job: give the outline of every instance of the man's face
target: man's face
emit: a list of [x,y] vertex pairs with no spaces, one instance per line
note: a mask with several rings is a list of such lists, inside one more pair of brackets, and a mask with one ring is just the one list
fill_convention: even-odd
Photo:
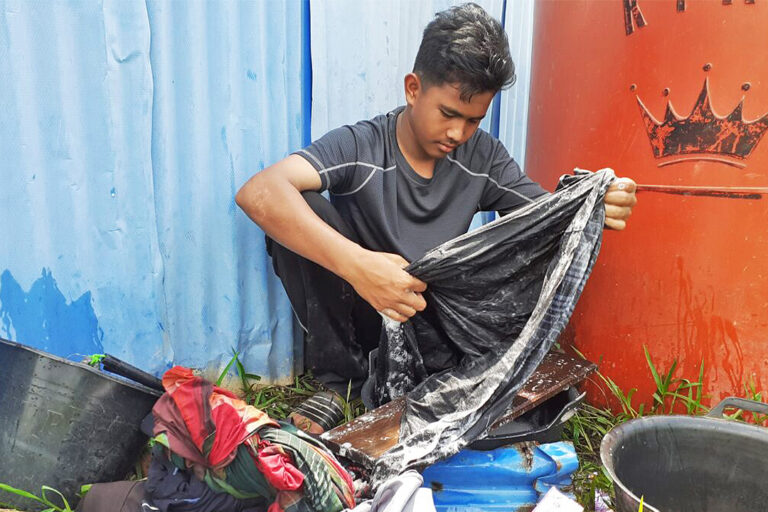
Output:
[[466,142],[475,132],[486,113],[495,93],[491,91],[475,94],[468,102],[461,99],[458,84],[433,85],[425,87],[416,75],[411,75],[415,80],[410,84],[406,78],[406,99],[412,111],[412,127],[418,143],[425,153],[433,158],[439,159],[445,157],[458,146]]

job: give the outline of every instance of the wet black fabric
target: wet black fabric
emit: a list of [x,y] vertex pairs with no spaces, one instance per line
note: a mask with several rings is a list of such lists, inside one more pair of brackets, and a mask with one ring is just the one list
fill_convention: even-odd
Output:
[[259,499],[240,500],[227,493],[216,493],[204,482],[196,478],[193,473],[178,469],[159,449],[153,455],[144,491],[153,508],[146,508],[147,511],[152,510],[163,512],[264,512],[268,509],[265,500]]
[[[540,363],[566,325],[599,252],[605,216],[603,200],[607,189],[614,177],[613,170],[606,170],[564,178],[555,193],[537,200],[488,225],[443,244],[409,266],[406,270],[428,284],[426,295],[437,321],[429,323],[418,315],[404,325],[386,320],[380,343],[377,393],[380,403],[406,393],[406,408],[402,418],[399,443],[378,460],[373,480],[378,484],[411,467],[429,464],[455,453],[467,444],[482,436],[510,405],[516,393]],[[455,368],[429,376],[419,348],[425,341],[444,337],[464,355]]]
[[[304,331],[304,368],[312,371],[313,376],[341,395],[346,396],[351,381],[351,397],[356,398],[360,393],[360,387],[368,374],[367,354],[379,345],[382,318],[368,303],[357,294],[351,285],[330,271],[280,245],[267,236],[266,241],[267,252],[272,258],[274,270],[282,282],[296,316]],[[457,365],[462,352],[440,330],[434,308],[429,303],[426,309],[414,324],[419,342],[419,353],[424,356],[424,366],[429,375]],[[331,203],[319,193],[310,191],[301,193],[310,208],[327,224],[352,241],[361,243],[353,230]]]

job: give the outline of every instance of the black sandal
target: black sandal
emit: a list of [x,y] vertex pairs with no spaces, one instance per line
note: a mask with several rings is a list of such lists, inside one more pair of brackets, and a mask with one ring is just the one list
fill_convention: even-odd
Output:
[[[324,431],[328,431],[334,427],[344,419],[344,411],[345,407],[344,400],[341,396],[334,392],[328,391],[321,391],[312,396],[295,408],[291,415],[299,415],[319,425]],[[298,425],[294,420],[295,425],[303,430],[308,430],[301,425]]]

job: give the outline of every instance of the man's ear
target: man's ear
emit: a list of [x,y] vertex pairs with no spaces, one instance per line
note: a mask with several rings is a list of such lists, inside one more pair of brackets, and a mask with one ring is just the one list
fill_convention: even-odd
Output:
[[421,79],[414,73],[408,73],[404,78],[404,88],[406,103],[413,108],[413,103],[417,100],[421,92],[423,91]]

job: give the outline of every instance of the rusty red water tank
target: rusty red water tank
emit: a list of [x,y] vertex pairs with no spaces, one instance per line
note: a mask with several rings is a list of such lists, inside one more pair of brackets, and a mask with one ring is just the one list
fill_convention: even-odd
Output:
[[768,141],[764,140],[768,121],[768,0],[605,0],[537,1],[526,171],[550,189],[559,175],[578,167],[593,169],[608,167],[648,188],[638,193],[638,204],[625,232],[606,232],[602,251],[564,338],[582,351],[625,390],[637,387],[639,401],[649,402],[654,388],[643,351],[644,344],[657,365],[667,369],[675,358],[681,367],[676,375],[697,379],[700,363],[704,363],[704,389],[714,402],[725,395],[743,394],[745,383],[765,392],[768,381]]

